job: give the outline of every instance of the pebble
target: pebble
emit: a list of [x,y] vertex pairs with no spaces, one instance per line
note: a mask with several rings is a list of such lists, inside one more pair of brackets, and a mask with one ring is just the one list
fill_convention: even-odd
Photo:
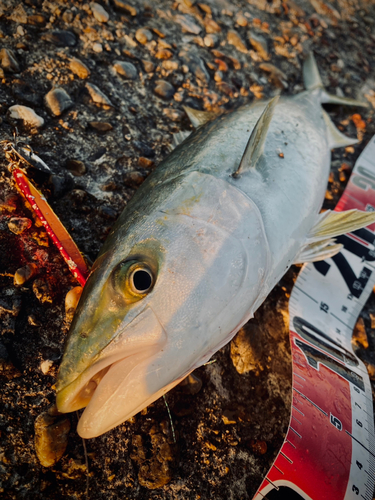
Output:
[[88,67],[80,60],[76,58],[74,58],[70,60],[69,67],[71,71],[81,79],[85,79],[90,75],[90,71]]
[[65,165],[68,170],[75,176],[81,176],[85,174],[87,170],[85,165],[84,162],[78,160],[70,159],[71,160],[67,160]]
[[148,158],[144,157],[139,157],[138,160],[138,164],[141,168],[146,169],[151,169],[154,165],[154,161]]
[[8,72],[15,73],[19,72],[20,70],[19,64],[13,51],[12,50],[3,48],[0,52],[0,57],[1,65],[4,70]]
[[234,366],[238,373],[241,374],[247,373],[253,371],[258,372],[263,370],[263,362],[265,358],[262,347],[257,339],[256,335],[252,335],[251,333],[259,333],[256,326],[250,325],[250,334],[245,328],[241,328],[230,344],[230,355]]
[[104,134],[109,131],[113,129],[113,126],[109,123],[107,122],[93,121],[88,123],[90,124],[89,125],[92,129],[101,134]]
[[25,217],[13,217],[9,220],[8,225],[8,227],[11,232],[17,235],[21,234],[22,233],[26,230],[30,228],[32,224],[31,220]]
[[108,13],[100,4],[94,2],[90,4],[91,10],[94,17],[98,22],[104,23],[108,22],[109,18],[109,14]]
[[138,72],[137,69],[132,63],[128,62],[119,61],[115,61],[114,66],[113,66],[117,73],[118,74],[123,77],[127,79],[135,80],[138,76]]
[[151,157],[151,158],[155,156],[155,153],[153,149],[145,143],[142,141],[133,140],[133,144],[143,155],[147,157]]
[[140,28],[136,31],[135,36],[136,40],[143,45],[152,40],[153,36],[151,32],[151,31],[146,28]]
[[25,11],[21,3],[17,6],[18,7],[13,8],[11,15],[7,18],[10,20],[17,23],[26,24],[27,22],[27,16]]
[[171,99],[174,95],[175,91],[174,87],[168,82],[164,80],[157,80],[154,89],[155,94],[159,96],[160,97],[167,99]]
[[232,45],[239,51],[243,53],[247,53],[248,51],[246,46],[241,38],[235,31],[229,30],[227,35],[227,39],[228,43]]
[[45,26],[46,22],[47,22],[45,17],[43,15],[39,14],[35,14],[33,15],[29,15],[27,18],[28,25],[29,24],[35,26]]
[[275,85],[279,87],[280,88],[287,88],[287,78],[286,74],[282,72],[279,68],[270,63],[263,63],[259,65],[260,69],[270,74],[271,81],[275,83]]
[[134,17],[137,16],[137,9],[127,3],[123,0],[113,0],[114,7],[127,13]]
[[210,76],[208,72],[202,59],[194,54],[185,52],[181,52],[179,55],[182,60],[193,74],[200,80],[204,83],[208,84],[210,80]]
[[34,424],[35,436],[35,450],[40,463],[45,467],[50,467],[57,463],[63,455],[66,449],[68,442],[68,437],[71,425],[70,422],[69,417],[59,412],[55,406],[53,406],[46,411],[40,414],[36,419]]
[[32,263],[30,263],[23,267],[18,269],[17,270],[14,276],[14,285],[21,286],[32,278],[37,274],[38,269],[36,265]]
[[191,34],[199,35],[202,30],[202,28],[195,23],[193,18],[191,16],[187,15],[176,15],[175,17],[175,21],[181,26],[184,32],[193,33]]
[[143,182],[147,176],[147,173],[143,171],[135,170],[130,170],[124,173],[123,180],[124,184],[134,189],[138,188]]
[[77,44],[76,36],[71,31],[63,30],[55,30],[57,31],[49,32],[42,36],[42,39],[46,41],[54,44],[59,47],[73,47]]
[[68,93],[64,89],[60,88],[55,88],[48,92],[45,96],[45,103],[47,107],[54,116],[59,116],[68,109],[74,104]]
[[173,57],[173,52],[168,49],[159,49],[155,54],[155,58],[163,60],[164,59],[168,59]]
[[151,61],[146,60],[142,60],[142,63],[143,67],[147,74],[148,73],[152,73],[154,70],[155,66],[153,62]]
[[164,107],[163,112],[171,121],[176,122],[177,122],[181,121],[184,116],[184,114],[182,111],[171,108],[165,108]]
[[33,282],[33,291],[38,300],[42,303],[52,303],[52,298],[50,294],[49,284],[45,281],[40,279],[38,279]]
[[65,298],[65,319],[66,323],[70,324],[73,318],[74,314],[79,302],[83,289],[80,285],[76,287],[72,288],[67,294]]
[[103,45],[101,43],[97,42],[95,42],[94,44],[93,42],[92,48],[95,53],[99,53],[103,52]]
[[369,345],[365,325],[363,318],[360,317],[357,321],[353,331],[352,342],[353,345],[364,348],[364,349],[368,349]]
[[103,106],[104,109],[108,109],[112,107],[114,107],[112,103],[108,97],[95,85],[94,84],[86,83],[86,88],[88,91],[93,102],[98,105]]
[[267,40],[261,35],[250,33],[249,36],[249,41],[250,43],[259,55],[263,60],[268,60],[269,58],[267,42]]
[[210,47],[211,48],[216,46],[219,40],[218,36],[214,34],[209,34],[204,37],[204,43],[206,47]]
[[248,24],[248,20],[243,14],[239,13],[236,18],[236,21],[238,25],[242,27],[246,27]]
[[14,105],[9,108],[9,114],[12,119],[18,120],[22,120],[25,126],[33,127],[38,128],[42,127],[44,124],[44,119],[40,116],[36,114],[34,110],[26,106],[20,105]]

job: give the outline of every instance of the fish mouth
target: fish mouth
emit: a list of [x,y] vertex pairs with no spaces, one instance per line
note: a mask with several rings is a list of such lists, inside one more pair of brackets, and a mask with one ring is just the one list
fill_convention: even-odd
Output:
[[[121,394],[126,386],[130,372],[134,371],[140,364],[146,367],[163,348],[167,340],[166,333],[151,308],[147,308],[122,330],[116,337],[99,355],[93,363],[89,366],[70,383],[64,384],[64,373],[61,374],[58,386],[56,400],[57,407],[61,413],[73,412],[86,407],[84,414],[87,426],[99,428],[93,432],[77,430],[82,437],[92,437],[103,433],[130,417],[129,410],[132,401],[124,401]],[[101,421],[94,425],[95,419]],[[110,424],[116,419],[117,424]],[[138,384],[143,380],[139,377]],[[144,379],[143,385],[147,384]]]

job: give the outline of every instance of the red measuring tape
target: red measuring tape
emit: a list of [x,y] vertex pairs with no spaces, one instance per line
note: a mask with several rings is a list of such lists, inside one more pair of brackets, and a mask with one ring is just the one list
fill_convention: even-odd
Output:
[[[289,305],[293,379],[293,394],[290,423],[284,442],[272,466],[255,495],[254,500],[308,499],[313,500],[352,500],[357,499],[372,500],[375,480],[375,448],[372,391],[366,367],[353,352],[351,338],[356,321],[375,284],[375,224],[336,239],[345,246],[337,255],[327,260],[306,265],[302,268],[292,292]],[[336,211],[355,209],[375,211],[375,135],[358,159],[348,184],[337,206]]]

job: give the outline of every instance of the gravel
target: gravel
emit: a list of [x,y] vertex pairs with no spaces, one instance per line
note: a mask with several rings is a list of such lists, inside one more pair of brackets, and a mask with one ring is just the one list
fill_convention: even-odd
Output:
[[[290,96],[303,90],[301,62],[313,48],[327,91],[368,101],[369,109],[328,108],[331,117],[343,132],[362,140],[357,146],[335,150],[324,207],[333,208],[342,194],[355,160],[375,131],[375,6],[366,0],[314,1],[247,0],[163,1],[110,0],[97,3],[9,0],[0,7],[0,123],[2,139],[12,139],[15,122],[21,142],[28,142],[54,173],[27,172],[72,235],[88,262],[92,262],[120,213],[141,183],[168,153],[174,133],[192,130],[182,106],[220,113],[252,101],[282,93]],[[0,201],[0,360],[1,394],[0,421],[0,497],[6,499],[83,499],[182,500],[188,499],[250,500],[279,450],[288,425],[291,394],[291,364],[287,327],[287,302],[298,268],[292,268],[233,342],[215,354],[215,362],[195,371],[196,380],[180,384],[163,398],[112,431],[86,442],[88,471],[82,441],[76,434],[77,414],[60,417],[53,408],[55,380],[71,316],[65,312],[65,295],[78,284],[12,183],[5,156],[1,154]],[[375,334],[371,326],[375,313],[375,301],[372,295],[362,313],[355,344],[375,380]],[[69,104],[57,115],[43,97],[61,90],[69,97]],[[28,265],[33,277],[19,285],[14,285],[14,274]],[[112,68],[121,62],[130,73],[121,76]],[[55,441],[59,446],[52,459],[48,450]],[[30,109],[28,120],[20,112],[21,107]],[[47,443],[47,451],[40,453],[39,443]],[[61,426],[61,435],[50,434]]]

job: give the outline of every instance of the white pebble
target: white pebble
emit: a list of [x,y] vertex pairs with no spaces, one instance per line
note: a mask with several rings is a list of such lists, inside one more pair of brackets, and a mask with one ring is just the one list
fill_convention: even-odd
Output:
[[103,51],[103,47],[101,43],[96,42],[96,43],[93,44],[93,51],[97,53],[101,53]]
[[98,22],[104,23],[108,22],[109,18],[109,14],[107,12],[100,4],[96,3],[91,3],[91,5],[90,5],[93,15]]
[[48,374],[53,364],[53,361],[51,360],[44,360],[44,361],[40,363],[40,369],[44,375]]
[[14,105],[9,108],[10,117],[17,120],[18,119],[23,121],[25,125],[27,125],[38,128],[43,126],[44,122],[43,118],[36,114],[34,110],[26,106],[20,105]]

